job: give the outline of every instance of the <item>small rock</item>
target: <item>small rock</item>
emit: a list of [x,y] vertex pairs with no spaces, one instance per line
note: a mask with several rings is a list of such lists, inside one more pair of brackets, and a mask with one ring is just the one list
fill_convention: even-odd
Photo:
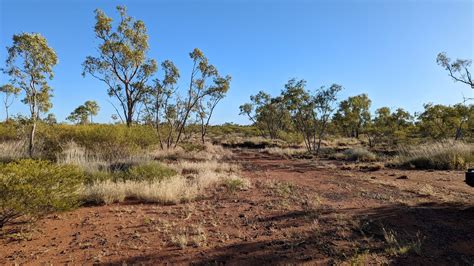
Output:
[[396,178],[399,179],[404,179],[402,180],[408,179],[408,176],[407,175],[403,175]]
[[372,179],[376,179],[376,177],[374,176],[369,177]]

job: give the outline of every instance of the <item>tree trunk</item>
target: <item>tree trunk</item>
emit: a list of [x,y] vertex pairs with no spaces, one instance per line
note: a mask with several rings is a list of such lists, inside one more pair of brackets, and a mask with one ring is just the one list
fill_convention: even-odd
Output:
[[126,120],[127,127],[130,127],[132,125],[133,119],[133,112],[130,110],[133,108],[129,107],[128,106],[128,110]]
[[32,127],[30,134],[29,143],[29,155],[31,159],[33,156],[34,144],[34,140],[36,128],[36,120],[37,119],[33,118],[33,122]]

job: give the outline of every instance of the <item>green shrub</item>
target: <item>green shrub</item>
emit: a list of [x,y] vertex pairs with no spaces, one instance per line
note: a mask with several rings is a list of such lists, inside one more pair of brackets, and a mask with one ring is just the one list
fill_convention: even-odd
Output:
[[86,172],[84,182],[84,184],[89,185],[96,183],[101,183],[109,180],[114,182],[137,181],[160,181],[173,176],[177,174],[176,171],[161,164],[156,162],[148,162],[144,164],[131,165],[123,168],[116,169],[115,171],[96,171]]
[[68,210],[77,206],[79,202],[79,190],[83,182],[83,173],[76,166],[56,165],[50,162],[37,160],[26,159],[4,165],[0,167],[0,228],[15,219],[20,218],[34,219],[44,214],[56,211]]
[[402,146],[399,150],[399,155],[393,165],[404,168],[426,169],[447,170],[462,170],[474,164],[474,145],[461,142],[454,142],[445,141],[447,142],[428,143],[408,148]]
[[245,182],[246,180],[239,178],[225,178],[223,182],[224,186],[232,193],[245,188],[249,185]]
[[364,148],[351,148],[353,149],[348,149],[344,151],[344,155],[346,160],[355,161],[366,162],[371,161],[375,161],[377,158],[376,154],[373,153]]
[[85,175],[84,184],[89,185],[93,184],[94,183],[98,183],[103,182],[107,180],[113,180],[118,178],[113,175],[117,176],[117,173],[110,172],[106,171],[94,171],[92,172],[86,172]]
[[174,170],[156,162],[149,162],[149,163],[137,165],[131,167],[127,170],[123,172],[115,173],[113,175],[113,181],[117,182],[118,181],[160,181],[164,179],[168,178],[177,174]]

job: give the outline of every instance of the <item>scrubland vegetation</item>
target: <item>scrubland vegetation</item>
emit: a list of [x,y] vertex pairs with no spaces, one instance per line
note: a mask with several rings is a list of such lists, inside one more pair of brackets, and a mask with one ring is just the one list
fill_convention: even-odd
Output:
[[[206,247],[209,235],[224,243],[232,237],[202,227],[236,224],[234,218],[244,220],[235,238],[246,241],[255,240],[243,227],[257,230],[257,224],[267,219],[276,221],[265,225],[265,235],[277,233],[292,250],[308,242],[341,261],[364,265],[368,255],[392,258],[412,253],[422,254],[423,236],[401,238],[393,231],[364,218],[350,222],[351,218],[337,213],[332,217],[324,216],[322,209],[333,210],[347,191],[354,191],[359,199],[387,204],[426,203],[426,198],[454,202],[471,194],[463,191],[448,197],[442,188],[429,185],[412,187],[389,192],[377,185],[393,185],[393,180],[378,180],[376,176],[354,176],[341,171],[361,172],[394,171],[389,175],[405,180],[410,170],[463,170],[474,165],[474,106],[466,99],[457,105],[425,104],[422,112],[413,114],[402,108],[380,107],[372,113],[369,95],[363,94],[340,99],[338,95],[344,86],[336,84],[308,90],[305,80],[289,79],[280,95],[274,96],[262,91],[250,97],[250,102],[240,106],[240,113],[250,119],[252,125],[212,125],[211,120],[215,109],[231,87],[231,76],[222,76],[201,50],[195,48],[189,55],[192,67],[189,85],[184,90],[177,87],[180,77],[179,69],[169,60],[163,61],[158,75],[158,63],[148,56],[148,37],[144,23],[127,15],[125,7],[117,7],[121,19],[116,23],[101,10],[95,11],[96,23],[94,30],[99,44],[96,56],[88,56],[83,63],[83,75],[90,75],[104,84],[104,91],[115,100],[114,124],[93,123],[101,108],[93,99],[74,109],[66,119],[73,124],[60,121],[50,112],[52,91],[47,82],[53,78],[53,68],[57,63],[57,56],[41,34],[22,33],[14,36],[3,71],[11,77],[11,83],[0,87],[5,99],[6,120],[0,124],[0,229],[34,224],[49,215],[88,207],[148,204],[162,208],[170,206],[193,206],[213,199],[210,214],[217,215],[221,202],[244,204],[233,208],[239,212],[257,209],[255,222],[243,213],[227,221],[228,213],[223,214],[225,222],[202,216],[194,228],[176,229],[170,224],[145,217],[150,230],[166,231],[170,244],[181,249]],[[455,81],[473,85],[468,70],[471,61],[463,60],[452,61],[442,52],[436,59]],[[340,238],[349,239],[354,232],[363,236],[363,241],[352,236],[355,252],[336,254],[341,250],[320,247],[319,237],[334,246],[327,238],[339,234]],[[275,211],[289,211],[287,219],[311,221],[302,232],[283,231],[283,225],[275,226],[279,219],[258,216],[262,213],[273,216]],[[30,111],[29,116],[9,114],[9,108],[20,94]],[[316,172],[338,177],[315,185],[309,177]],[[313,189],[320,186],[330,191],[335,187],[344,190],[335,195]],[[271,179],[274,172],[278,172],[281,181]],[[298,185],[289,182],[284,175],[290,175]],[[384,248],[376,247],[366,239],[372,239]],[[334,223],[342,228],[340,232],[333,232]],[[311,173],[294,179],[295,173]],[[189,219],[194,212],[190,211],[183,220]],[[313,236],[305,240],[299,233]],[[374,191],[364,190],[365,185],[371,186]],[[320,221],[327,229],[320,231]],[[414,192],[422,199],[413,199]],[[360,246],[366,253],[358,254]]]

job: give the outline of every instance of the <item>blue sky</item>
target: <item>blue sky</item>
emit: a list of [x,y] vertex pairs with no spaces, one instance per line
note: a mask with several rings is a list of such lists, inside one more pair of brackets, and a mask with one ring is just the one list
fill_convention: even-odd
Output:
[[[372,110],[382,106],[402,107],[412,112],[422,110],[422,104],[429,102],[448,104],[459,102],[463,95],[474,97],[474,92],[465,85],[453,82],[435,60],[438,52],[445,51],[450,57],[474,59],[474,5],[472,0],[411,0],[334,0],[320,1],[284,0],[268,1],[234,0],[166,1],[138,0],[130,1],[0,0],[0,64],[4,64],[6,57],[6,46],[10,46],[13,33],[38,32],[44,35],[59,56],[59,63],[55,68],[55,78],[50,83],[54,89],[53,111],[61,121],[77,106],[90,99],[97,100],[102,109],[96,121],[109,122],[114,111],[109,102],[105,85],[89,76],[83,79],[81,65],[87,55],[95,55],[98,42],[94,37],[94,9],[99,8],[116,19],[115,5],[126,5],[130,15],[145,22],[150,36],[150,56],[160,61],[172,59],[182,73],[181,87],[186,86],[191,66],[188,54],[195,47],[200,48],[220,71],[233,77],[229,94],[216,109],[213,124],[228,122],[249,123],[246,118],[238,115],[238,106],[248,101],[250,95],[264,90],[274,95],[279,93],[288,79],[293,77],[307,79],[309,89],[337,83],[345,87],[339,98],[367,92],[373,103]],[[26,114],[26,108],[18,101],[11,112]],[[6,76],[0,74],[1,84],[8,81]],[[0,118],[4,116],[4,110],[0,108]]]

